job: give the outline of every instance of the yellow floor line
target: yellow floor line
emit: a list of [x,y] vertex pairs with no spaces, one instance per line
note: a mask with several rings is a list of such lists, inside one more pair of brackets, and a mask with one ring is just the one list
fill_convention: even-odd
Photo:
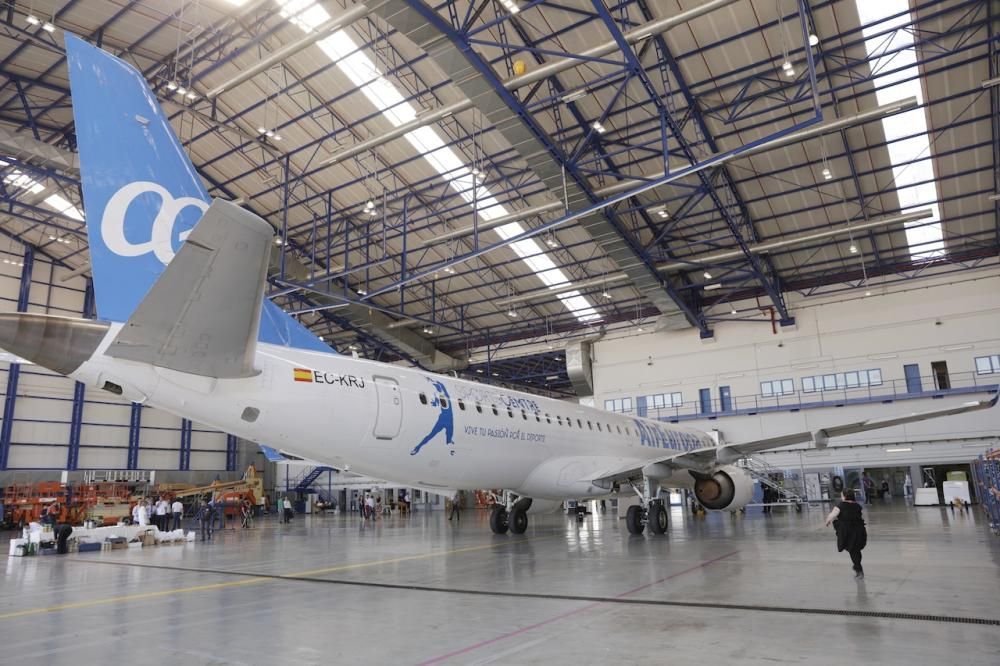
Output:
[[[0,620],[11,619],[65,610],[71,610],[115,603],[135,601],[193,592],[206,591],[235,587],[280,580],[280,578],[262,577],[164,590],[62,604],[53,606],[23,610],[0,614]],[[494,543],[389,559],[342,565],[326,568],[278,575],[287,578],[301,577],[397,563],[496,548],[500,546],[513,545],[551,537],[538,537],[511,541],[499,541]]]

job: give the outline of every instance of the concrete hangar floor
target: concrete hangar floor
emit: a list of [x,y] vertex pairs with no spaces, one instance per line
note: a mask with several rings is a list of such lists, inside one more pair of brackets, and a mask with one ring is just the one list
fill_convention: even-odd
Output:
[[799,514],[778,508],[769,518],[755,508],[738,518],[723,513],[694,518],[674,508],[666,537],[631,536],[611,512],[589,516],[582,524],[562,515],[536,516],[522,537],[492,535],[484,513],[466,510],[456,526],[439,511],[364,523],[357,515],[297,516],[289,526],[267,517],[251,530],[228,530],[210,543],[46,557],[9,558],[0,588],[0,663],[88,664],[92,663],[193,664],[665,664],[681,663],[798,664],[1000,664],[1000,540],[990,535],[976,508],[965,514],[937,508],[915,509],[899,504],[873,507],[869,513],[870,542],[865,554],[866,580],[855,582],[846,553],[836,553],[832,530],[821,526],[826,511],[817,507]]

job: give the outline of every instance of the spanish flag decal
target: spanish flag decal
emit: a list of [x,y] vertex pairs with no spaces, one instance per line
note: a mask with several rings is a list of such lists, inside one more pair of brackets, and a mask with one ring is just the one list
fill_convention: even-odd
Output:
[[298,368],[294,368],[293,372],[294,374],[294,381],[299,382],[313,382],[313,372],[308,369]]

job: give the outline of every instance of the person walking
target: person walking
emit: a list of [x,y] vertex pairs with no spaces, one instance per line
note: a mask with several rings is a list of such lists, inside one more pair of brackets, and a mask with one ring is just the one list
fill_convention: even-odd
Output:
[[461,495],[460,491],[456,491],[451,501],[451,510],[448,519],[450,521],[454,518],[457,523],[460,519],[460,511]]
[[826,518],[825,525],[828,526],[832,523],[836,531],[838,552],[848,551],[851,558],[856,580],[864,579],[864,572],[862,566],[862,551],[867,543],[867,533],[862,508],[856,501],[855,494],[852,489],[843,489],[842,494],[842,499]]
[[865,472],[862,479],[863,486],[865,497],[865,504],[873,504],[873,496],[875,493],[875,483],[874,481],[867,472]]
[[366,519],[374,517],[375,506],[375,502],[374,498],[371,494],[367,494],[365,501],[365,515]]
[[172,529],[175,530],[181,529],[183,512],[183,503],[176,497],[171,507],[173,519]]
[[200,523],[201,541],[211,540],[213,532],[212,526],[213,524],[213,510],[209,503],[202,499],[197,515],[197,517]]
[[286,494],[282,499],[283,519],[283,523],[289,523],[293,515],[292,503]]

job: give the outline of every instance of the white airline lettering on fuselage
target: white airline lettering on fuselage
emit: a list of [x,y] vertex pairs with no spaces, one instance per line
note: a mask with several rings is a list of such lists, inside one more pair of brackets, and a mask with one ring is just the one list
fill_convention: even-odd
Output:
[[[136,257],[152,252],[162,264],[167,265],[174,257],[173,242],[174,227],[182,210],[188,207],[196,207],[203,213],[208,210],[209,204],[199,198],[189,197],[174,198],[164,187],[156,183],[147,181],[135,181],[119,189],[108,201],[101,220],[101,236],[104,243],[111,252],[121,257]],[[141,195],[150,193],[157,195],[161,201],[160,209],[151,225],[150,240],[137,243],[130,242],[125,235],[125,221],[128,210],[133,201]],[[179,234],[179,240],[184,241],[191,232],[188,230]]]

